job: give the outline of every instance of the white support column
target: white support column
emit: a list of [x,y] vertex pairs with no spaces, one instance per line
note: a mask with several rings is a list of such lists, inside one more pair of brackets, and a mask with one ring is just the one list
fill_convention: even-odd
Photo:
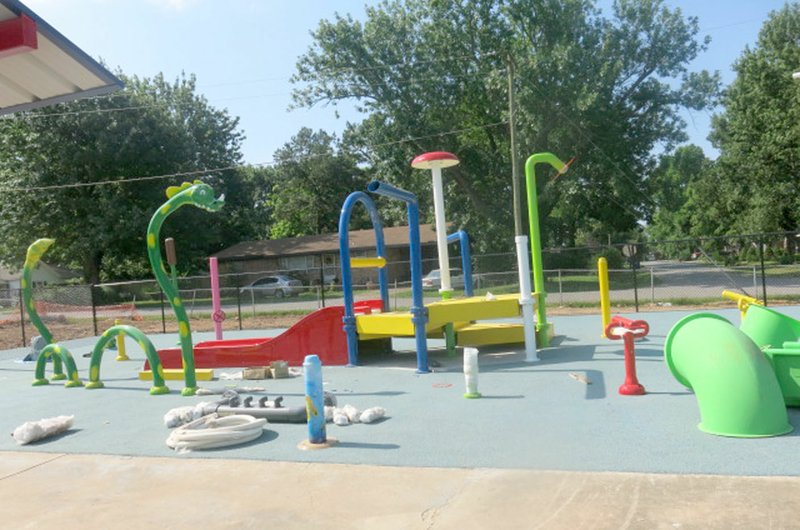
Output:
[[521,306],[525,344],[526,355],[525,362],[535,362],[539,361],[536,349],[536,342],[534,318],[534,299],[531,292],[530,263],[528,249],[528,240],[527,236],[521,235],[515,237],[520,289],[520,298],[519,302]]

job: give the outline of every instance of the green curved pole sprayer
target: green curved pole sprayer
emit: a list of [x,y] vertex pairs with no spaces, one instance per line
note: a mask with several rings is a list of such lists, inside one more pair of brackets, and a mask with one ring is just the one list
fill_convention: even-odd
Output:
[[108,344],[116,339],[117,335],[125,335],[133,338],[144,352],[150,364],[153,375],[153,386],[150,390],[151,395],[169,394],[170,390],[165,384],[163,373],[163,367],[160,362],[156,348],[142,331],[134,327],[126,325],[117,325],[106,330],[95,345],[91,354],[89,374],[90,381],[86,385],[86,389],[97,389],[105,387],[100,378],[100,368],[103,354]]
[[[44,254],[54,242],[54,240],[44,238],[37,240],[29,246],[23,268],[21,282],[21,286],[24,306],[32,323],[48,345],[53,344],[53,337],[49,330],[43,322],[37,312],[33,301],[32,290],[32,272]],[[54,371],[53,380],[62,380],[67,378],[62,369],[62,359],[58,354],[53,357],[53,367]],[[42,371],[41,377],[37,374],[37,381],[40,381],[44,376]]]
[[180,187],[174,186],[167,189],[168,201],[157,210],[150,221],[147,232],[147,249],[150,263],[157,281],[169,302],[178,321],[180,342],[182,353],[185,387],[182,391],[183,396],[193,396],[197,389],[192,339],[189,320],[177,288],[172,282],[164,267],[159,240],[160,230],[166,218],[180,207],[190,205],[212,212],[219,211],[224,204],[224,196],[215,199],[212,187],[196,180],[194,184],[185,182]]
[[535,330],[538,347],[549,347],[548,325],[546,317],[546,296],[543,273],[541,235],[539,226],[538,197],[536,185],[535,166],[540,163],[547,163],[561,173],[565,172],[568,166],[554,154],[547,152],[530,155],[525,164],[525,168],[529,222],[530,226],[532,261],[532,267],[534,279],[534,294],[536,301],[536,310],[537,320]]
[[[67,369],[68,379],[64,386],[68,388],[84,386],[79,377],[79,376],[74,358],[71,353],[66,347],[55,344],[48,344],[40,353],[36,361],[34,386],[40,386],[49,384],[48,380],[45,376],[46,360],[52,356],[55,365],[57,359],[59,363],[63,362]],[[58,378],[63,380],[66,376]],[[52,378],[56,381],[56,376]]]

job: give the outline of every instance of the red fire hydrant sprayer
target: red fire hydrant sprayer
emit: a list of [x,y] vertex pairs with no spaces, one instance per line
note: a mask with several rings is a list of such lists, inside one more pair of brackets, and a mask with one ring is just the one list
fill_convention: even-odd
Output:
[[606,337],[613,340],[624,340],[625,367],[626,371],[625,381],[619,388],[620,395],[642,395],[646,393],[645,389],[638,381],[636,375],[634,341],[637,338],[641,338],[647,336],[649,332],[649,325],[646,321],[640,320],[632,320],[618,316],[614,316],[606,327],[605,332]]

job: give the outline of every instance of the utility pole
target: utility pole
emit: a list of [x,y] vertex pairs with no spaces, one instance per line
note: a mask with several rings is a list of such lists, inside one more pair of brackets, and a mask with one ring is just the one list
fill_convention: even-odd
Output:
[[510,53],[507,58],[508,94],[509,116],[510,140],[512,171],[512,183],[513,211],[515,230],[515,236],[523,235],[520,200],[520,187],[519,168],[516,144],[515,105],[514,89],[513,85],[514,79],[514,63]]

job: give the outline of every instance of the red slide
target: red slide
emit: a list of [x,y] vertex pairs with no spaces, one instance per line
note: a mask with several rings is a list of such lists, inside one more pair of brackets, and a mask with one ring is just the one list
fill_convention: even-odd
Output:
[[[308,315],[281,334],[273,338],[258,338],[204,341],[194,345],[195,368],[211,368],[265,366],[274,361],[288,361],[290,366],[301,366],[306,355],[317,354],[324,365],[346,365],[348,361],[346,337],[342,328],[343,306],[333,306],[320,309]],[[181,348],[176,347],[157,350],[164,369],[182,369]],[[149,370],[149,363],[145,362],[145,370]]]

